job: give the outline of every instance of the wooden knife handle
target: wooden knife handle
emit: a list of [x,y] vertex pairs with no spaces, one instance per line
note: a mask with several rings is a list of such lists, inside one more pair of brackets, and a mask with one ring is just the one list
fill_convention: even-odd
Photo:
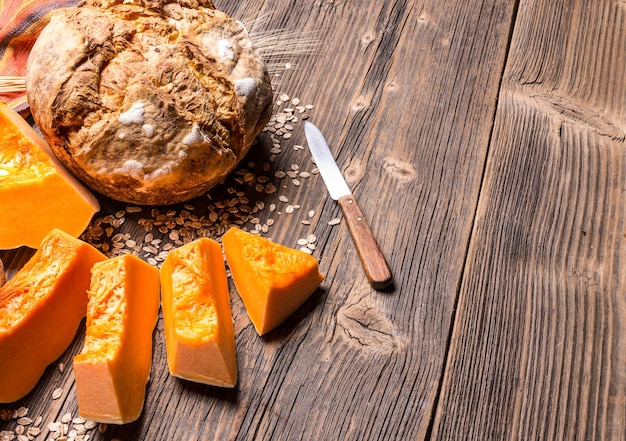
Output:
[[367,222],[355,198],[351,195],[339,197],[338,202],[341,208],[349,228],[350,233],[355,244],[360,258],[368,279],[373,288],[378,289],[382,289],[390,285],[392,281],[392,275],[388,265]]

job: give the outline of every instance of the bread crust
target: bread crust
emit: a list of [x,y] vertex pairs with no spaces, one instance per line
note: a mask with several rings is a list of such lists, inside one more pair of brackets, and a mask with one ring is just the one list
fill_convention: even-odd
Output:
[[143,205],[161,205],[181,202],[199,196],[223,180],[247,153],[255,138],[270,118],[273,93],[268,72],[243,25],[226,14],[215,9],[210,1],[112,1],[89,1],[57,13],[40,35],[29,56],[26,73],[27,96],[34,120],[60,161],[91,188],[116,200]]

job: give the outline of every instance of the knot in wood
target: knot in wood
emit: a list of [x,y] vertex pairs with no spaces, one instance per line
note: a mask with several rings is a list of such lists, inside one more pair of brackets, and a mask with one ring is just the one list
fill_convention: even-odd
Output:
[[361,350],[365,348],[378,353],[389,353],[393,352],[397,345],[395,341],[395,335],[393,322],[378,309],[367,300],[363,300],[358,303],[347,305],[338,311],[337,320],[337,325],[344,333],[352,344],[359,346]]
[[414,179],[417,175],[415,168],[409,163],[398,159],[393,157],[387,156],[389,157],[384,158],[383,165],[383,169],[388,173],[396,180],[402,183],[406,183]]

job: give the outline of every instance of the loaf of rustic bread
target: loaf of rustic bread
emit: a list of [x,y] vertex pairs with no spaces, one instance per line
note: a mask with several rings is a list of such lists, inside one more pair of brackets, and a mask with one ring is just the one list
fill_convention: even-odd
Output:
[[76,7],[63,10],[55,15],[37,40],[28,59],[26,76],[27,94],[33,118],[60,161],[91,188],[114,199],[137,204],[158,205],[180,202],[199,196],[223,180],[244,156],[271,116],[273,90],[266,67],[243,25],[223,12],[216,10],[210,0],[86,0]]

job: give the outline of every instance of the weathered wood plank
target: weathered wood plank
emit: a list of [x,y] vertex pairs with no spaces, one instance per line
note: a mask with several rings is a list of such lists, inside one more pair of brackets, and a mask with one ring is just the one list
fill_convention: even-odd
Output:
[[[318,39],[321,48],[314,54],[285,59],[293,68],[281,70],[274,80],[277,96],[285,92],[315,106],[307,113],[326,136],[395,274],[395,287],[384,294],[371,290],[344,222],[334,227],[327,223],[341,214],[338,205],[329,199],[320,177],[315,174],[296,187],[291,179],[274,180],[274,171],[291,170],[292,163],[309,172],[313,167],[307,152],[292,148],[306,143],[298,123],[291,139],[282,143],[283,150],[264,172],[280,190],[272,195],[244,186],[251,203],[277,204],[277,211],[260,213],[262,224],[269,216],[276,221],[267,234],[277,241],[295,246],[297,238],[313,233],[318,237],[315,253],[327,278],[319,291],[287,322],[263,339],[256,335],[231,284],[240,380],[233,391],[195,385],[168,377],[162,329],[155,331],[154,364],[143,417],[135,423],[90,434],[92,439],[311,439],[423,439],[428,436],[444,366],[452,320],[482,178],[513,15],[513,3],[493,0],[350,2],[312,0],[299,2],[217,2],[217,6],[248,21],[264,17],[253,24],[261,35],[265,29],[299,30]],[[137,214],[125,213],[125,223],[112,229],[111,236],[127,234],[141,246],[148,244],[141,219],[154,218],[147,207]],[[260,148],[248,158],[259,169],[267,159],[273,142],[267,132],[260,137]],[[29,405],[50,392],[48,376],[33,393],[16,405]],[[207,215],[212,208],[207,197],[193,202],[195,216]],[[123,210],[127,206],[104,199],[100,217]],[[57,415],[76,411],[75,395],[70,391]],[[302,208],[289,216],[285,204],[277,202],[279,193]],[[213,201],[228,198],[231,181],[213,194]],[[309,227],[300,223],[308,209],[315,211]],[[170,209],[181,215],[184,206],[160,208],[162,216]],[[79,337],[69,352],[78,351],[82,343]],[[16,253],[2,253],[16,265]],[[155,237],[168,238],[155,227]]]
[[531,1],[521,1],[499,102],[486,173],[459,300],[446,373],[434,427],[434,439],[450,439],[461,433],[464,439],[624,439],[626,435],[626,386],[625,365],[626,299],[624,295],[626,247],[626,151],[624,147],[626,20],[623,1]]

